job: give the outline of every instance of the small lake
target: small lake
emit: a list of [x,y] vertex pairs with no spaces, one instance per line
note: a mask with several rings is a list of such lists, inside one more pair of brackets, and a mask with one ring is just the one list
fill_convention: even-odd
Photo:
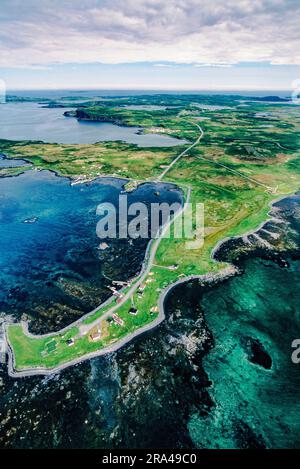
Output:
[[176,106],[172,106],[154,105],[124,105],[123,108],[134,110],[148,110],[153,111],[160,110],[173,109],[178,107]]
[[194,106],[200,109],[212,111],[214,111],[226,109],[235,109],[229,106],[214,105],[206,104],[192,103]]
[[69,144],[92,143],[103,141],[115,141],[119,140],[138,145],[142,147],[167,147],[179,145],[187,143],[186,141],[159,134],[138,134],[139,127],[123,127],[108,123],[79,121],[74,118],[64,116],[63,113],[72,109],[66,108],[55,108],[51,109],[42,107],[36,103],[8,103],[6,104],[0,104],[0,138],[12,140],[37,140],[49,143],[62,143]]

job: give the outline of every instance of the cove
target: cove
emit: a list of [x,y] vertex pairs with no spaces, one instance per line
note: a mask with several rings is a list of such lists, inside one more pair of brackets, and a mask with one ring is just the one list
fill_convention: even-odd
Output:
[[178,139],[169,136],[156,134],[145,134],[139,133],[139,127],[123,127],[110,123],[79,121],[74,118],[64,116],[63,113],[71,109],[68,108],[46,108],[42,107],[36,103],[9,103],[5,104],[0,104],[0,139],[17,140],[30,140],[43,141],[47,143],[56,143],[75,144],[94,143],[102,141],[122,141],[144,147],[167,147],[185,144],[186,140]]
[[[139,272],[148,241],[144,239],[131,240],[127,239],[114,239],[107,241],[108,248],[104,250],[98,248],[101,242],[96,234],[96,225],[99,218],[96,214],[96,208],[99,203],[108,201],[118,207],[119,195],[123,188],[124,180],[109,178],[97,179],[90,183],[71,186],[69,178],[59,177],[50,171],[36,171],[30,170],[18,176],[0,179],[0,310],[20,319],[24,314],[35,319],[33,327],[40,331],[49,331],[67,324],[91,310],[112,294],[108,287],[113,280],[126,280]],[[148,204],[152,202],[181,202],[181,193],[169,184],[146,183],[128,195],[128,203],[141,202]]]

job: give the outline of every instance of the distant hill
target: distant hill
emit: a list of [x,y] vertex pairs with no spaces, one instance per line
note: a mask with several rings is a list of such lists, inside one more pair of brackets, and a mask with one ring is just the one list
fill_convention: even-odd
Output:
[[283,98],[276,96],[267,96],[263,97],[255,97],[250,100],[257,101],[274,102],[288,102],[291,100],[288,98]]

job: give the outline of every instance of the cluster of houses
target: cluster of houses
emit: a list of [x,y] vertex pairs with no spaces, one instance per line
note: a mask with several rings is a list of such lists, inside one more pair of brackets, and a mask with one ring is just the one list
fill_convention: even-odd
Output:
[[[149,271],[149,275],[147,279],[144,283],[140,285],[137,291],[138,297],[141,298],[145,289],[147,285],[155,280],[153,277],[154,273]],[[92,329],[92,330],[89,334],[89,339],[94,342],[100,340],[101,336],[101,329],[100,325],[98,325]],[[114,313],[108,320],[109,322],[112,321],[116,324],[120,326],[124,326],[124,320]],[[118,292],[115,286],[109,286],[108,288],[112,291],[113,295],[117,296],[117,300],[118,304],[122,299],[124,297],[124,293]],[[133,305],[128,311],[128,313],[134,316],[138,314],[138,309]],[[153,306],[150,310],[150,314],[158,313],[159,309],[158,306]],[[67,345],[70,346],[74,345],[75,341],[73,337],[66,340]],[[113,284],[118,285],[126,286],[129,284],[126,282],[113,281]],[[169,267],[170,270],[176,270],[178,266],[174,265]]]
[[144,283],[140,285],[137,291],[138,297],[142,299],[143,293],[147,285],[148,284],[155,281],[155,279],[153,277],[154,273],[153,272],[149,272],[149,278]]

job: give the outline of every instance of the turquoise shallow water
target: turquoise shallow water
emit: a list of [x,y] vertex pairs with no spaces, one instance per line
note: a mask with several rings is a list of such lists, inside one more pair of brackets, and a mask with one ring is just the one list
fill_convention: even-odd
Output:
[[[299,293],[300,259],[296,249],[292,256],[281,253],[281,262],[275,257],[259,251],[239,261],[244,274],[205,289],[194,283],[182,286],[173,291],[168,300],[166,320],[156,329],[139,337],[116,353],[94,359],[50,377],[37,377],[14,380],[8,377],[6,365],[0,365],[0,409],[4,424],[0,427],[0,444],[5,447],[17,447],[152,448],[208,448],[299,447],[300,414],[299,403],[299,366],[291,362],[291,341],[300,336],[299,321],[300,302]],[[291,199],[286,205],[286,217],[291,223],[296,218],[299,205],[298,197],[293,205]],[[299,233],[299,222],[289,225]]]
[[[300,379],[300,366],[292,363],[291,356],[292,351],[291,344],[295,338],[300,338],[300,295],[299,291],[300,273],[300,261],[289,259],[289,265],[283,268],[271,261],[256,258],[248,260],[244,263],[244,273],[205,293],[201,301],[207,325],[213,334],[214,347],[202,362],[208,377],[212,382],[209,392],[214,404],[207,416],[199,418],[196,413],[190,418],[189,427],[191,436],[196,445],[202,447],[227,448],[241,447],[246,435],[254,446],[283,447],[293,447],[299,445],[300,411],[299,393]],[[250,345],[257,342],[271,360],[271,369],[269,362],[260,361]]]
[[[200,297],[199,305],[213,337],[211,351],[203,358],[203,367],[210,382],[207,389],[212,400],[210,411],[201,416],[196,412],[191,414],[188,426],[190,435],[195,445],[201,447],[223,448],[258,447],[283,447],[294,448],[299,447],[300,413],[299,391],[300,381],[300,365],[294,364],[291,359],[293,349],[291,345],[294,339],[300,339],[300,260],[299,256],[300,234],[300,195],[298,194],[276,204],[276,214],[284,223],[268,223],[267,232],[278,233],[281,249],[273,251],[255,247],[251,254],[244,252],[238,240],[225,243],[217,256],[221,259],[229,259],[238,264],[242,274],[204,292]],[[266,232],[261,232],[261,236],[266,236]]]
[[[259,251],[239,261],[243,274],[218,285],[203,289],[194,283],[175,289],[168,299],[166,320],[157,328],[139,337],[116,353],[89,361],[49,377],[34,377],[17,380],[8,377],[6,364],[0,364],[0,446],[14,448],[136,448],[209,448],[300,447],[299,366],[291,362],[291,341],[300,337],[299,254],[295,248],[294,256],[280,254],[284,262],[277,263],[272,256]],[[19,177],[0,179],[0,314],[9,314],[18,319],[25,313],[33,319],[33,330],[44,332],[58,328],[81,315],[110,294],[107,285],[114,279],[130,277],[139,269],[145,246],[116,243],[101,254],[97,249],[99,242],[95,235],[95,205],[104,200],[115,201],[121,189],[122,181],[108,180],[70,187],[68,179],[56,177],[53,173],[29,171]],[[21,116],[18,128],[15,116],[11,115],[11,129],[20,131],[19,136],[72,140],[80,128],[79,141],[99,139],[99,124],[78,124],[76,120],[63,118],[61,109],[37,109],[36,105],[21,105],[24,112],[32,106],[38,111],[26,130]],[[286,203],[286,218],[295,232],[299,232],[299,197]],[[157,201],[154,185],[145,185],[129,196],[135,200]],[[162,198],[179,197],[162,184],[159,188]],[[119,137],[120,128],[112,128],[108,138]],[[69,135],[66,131],[75,125],[76,131]],[[47,115],[52,117],[46,124],[41,117]]]

